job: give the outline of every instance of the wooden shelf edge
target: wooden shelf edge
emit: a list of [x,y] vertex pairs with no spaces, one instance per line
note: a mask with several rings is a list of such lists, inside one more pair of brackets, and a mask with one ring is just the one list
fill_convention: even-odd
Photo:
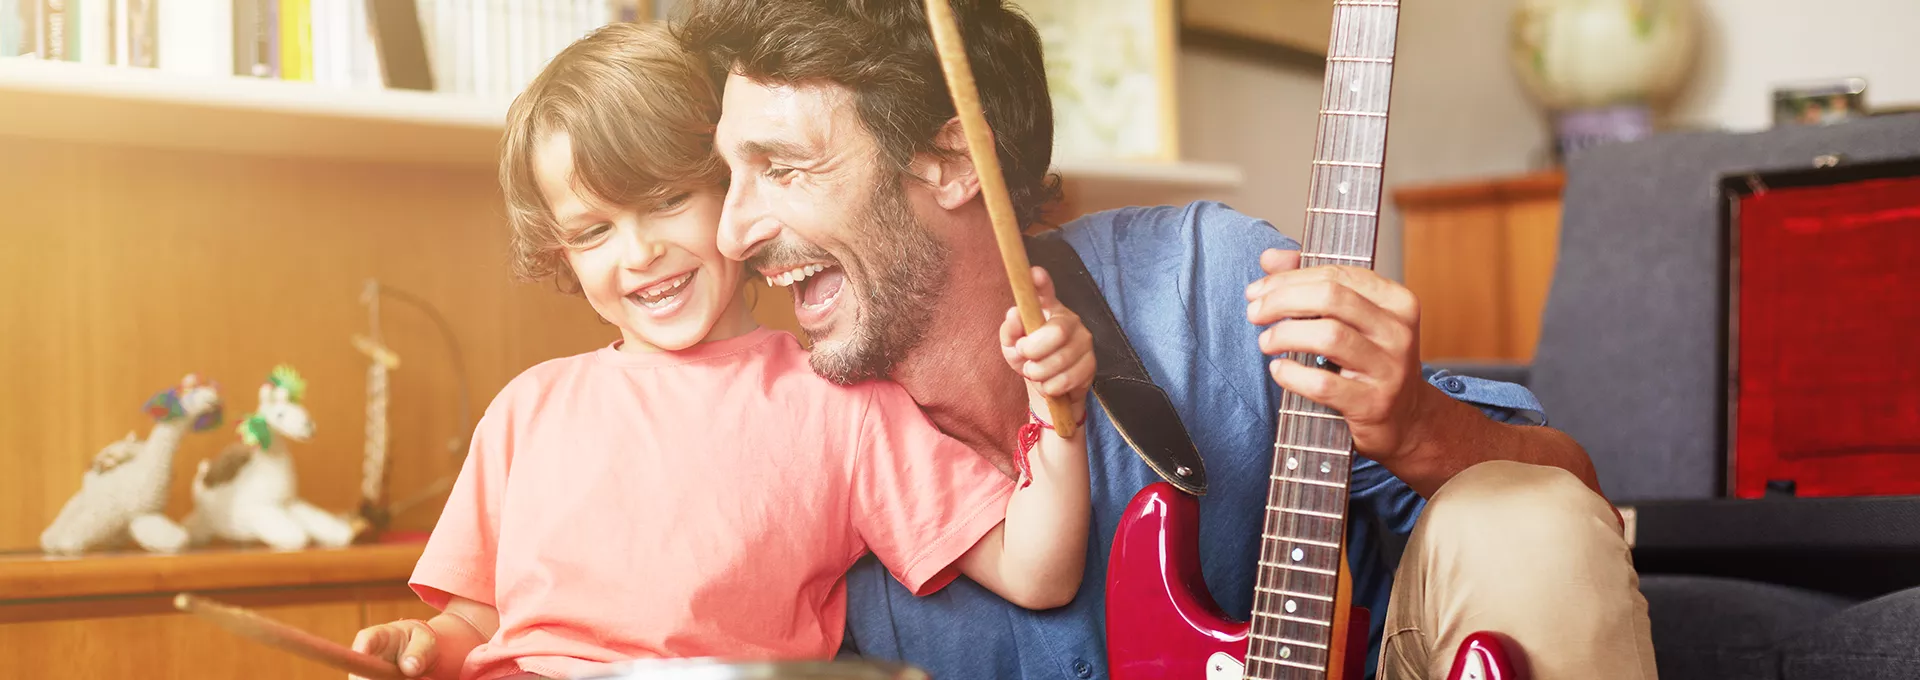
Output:
[[504,121],[509,102],[439,93],[404,90],[339,88],[310,83],[257,78],[185,74],[149,68],[92,65],[27,58],[0,59],[0,90],[12,94],[42,93],[119,100],[132,104],[184,104],[198,107],[257,111],[270,114],[294,114],[474,128],[498,128]]
[[1558,169],[1484,180],[1425,184],[1400,188],[1393,192],[1393,201],[1402,209],[1426,207],[1492,200],[1525,200],[1558,198],[1564,189],[1565,177],[1563,172]]
[[173,593],[183,591],[288,587],[406,581],[424,549],[424,542],[349,546],[341,549],[316,549],[282,552],[258,548],[216,549],[178,554],[118,553],[67,558],[32,555],[0,556],[0,603],[28,600]]
[[75,143],[302,158],[481,167],[493,165],[507,103],[454,95],[407,91],[342,89],[315,84],[229,76],[192,75],[142,68],[98,66],[24,58],[0,58],[0,135]]

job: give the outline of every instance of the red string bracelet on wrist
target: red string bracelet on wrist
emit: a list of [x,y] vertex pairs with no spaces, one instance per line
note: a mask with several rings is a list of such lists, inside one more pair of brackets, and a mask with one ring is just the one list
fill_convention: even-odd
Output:
[[[1016,466],[1021,478],[1020,489],[1031,485],[1032,478],[1028,454],[1041,438],[1043,430],[1054,430],[1051,425],[1041,420],[1039,416],[1030,410],[1028,423],[1024,424],[1018,431],[1018,445],[1015,455]],[[1087,417],[1084,409],[1076,424],[1084,427]]]

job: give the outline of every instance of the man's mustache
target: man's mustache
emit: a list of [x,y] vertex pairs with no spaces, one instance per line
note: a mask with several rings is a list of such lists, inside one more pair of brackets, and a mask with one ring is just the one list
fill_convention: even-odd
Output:
[[838,260],[822,248],[803,241],[784,239],[765,243],[744,262],[747,268],[761,272],[775,272],[782,271],[806,264],[823,262],[837,264]]

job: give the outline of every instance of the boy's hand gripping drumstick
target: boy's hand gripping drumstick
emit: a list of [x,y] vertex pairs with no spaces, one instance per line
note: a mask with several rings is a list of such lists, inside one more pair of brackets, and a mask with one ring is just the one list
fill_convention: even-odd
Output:
[[313,634],[240,608],[221,604],[181,592],[174,600],[175,609],[203,617],[231,632],[358,676],[375,680],[408,680],[396,666],[374,656],[359,653]]
[[[981,182],[981,189],[1024,328],[1030,334],[1045,324],[1031,277],[1030,266],[989,130],[984,115],[963,43],[947,0],[925,0],[926,11],[951,96],[969,146],[970,157]],[[1065,439],[1074,435],[1076,421],[1066,402],[1056,397],[1048,397],[1051,424],[1059,436]]]

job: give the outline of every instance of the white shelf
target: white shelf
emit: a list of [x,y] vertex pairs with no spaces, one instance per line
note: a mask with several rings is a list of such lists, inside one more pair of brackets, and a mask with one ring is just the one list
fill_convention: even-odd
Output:
[[149,69],[98,66],[17,58],[0,59],[0,134],[76,142],[281,156],[354,159],[388,162],[490,166],[494,161],[507,103],[440,94],[408,91],[340,89],[307,83],[225,76],[196,76]]
[[1104,184],[1143,184],[1169,188],[1214,189],[1231,189],[1240,187],[1245,179],[1240,167],[1218,163],[1130,161],[1080,161],[1068,159],[1055,163],[1055,170],[1066,179],[1079,182],[1098,182]]
[[[491,169],[497,158],[497,146],[508,102],[445,94],[390,90],[350,90],[305,83],[225,76],[195,76],[148,69],[97,66],[23,58],[0,58],[0,135],[89,143],[264,155],[452,165]],[[1071,187],[1098,187],[1100,191],[1147,188],[1162,191],[1225,191],[1238,187],[1243,178],[1238,167],[1217,164],[1063,160],[1055,165]]]

